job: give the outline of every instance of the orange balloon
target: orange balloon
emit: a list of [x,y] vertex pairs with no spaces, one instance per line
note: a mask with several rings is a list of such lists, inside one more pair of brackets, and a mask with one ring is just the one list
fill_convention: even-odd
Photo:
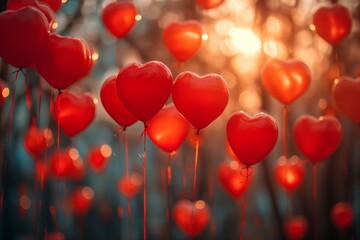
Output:
[[332,94],[333,100],[336,106],[339,110],[343,114],[354,122],[360,125],[360,105],[358,104],[360,100],[360,78],[353,79],[346,76],[342,76],[335,80],[332,90]]
[[218,175],[219,181],[224,189],[233,197],[236,198],[241,197],[245,189],[246,184],[249,180],[248,178],[246,181],[246,171],[242,171],[245,167],[245,165],[241,165],[238,161],[232,161],[228,163],[223,163],[219,166],[218,171]]
[[174,22],[169,25],[164,29],[163,36],[163,40],[170,53],[180,61],[185,61],[192,57],[197,52],[201,45],[202,41],[202,30],[201,26],[199,22],[194,20],[187,20],[189,21],[178,22]]
[[149,136],[153,142],[163,150],[170,153],[178,149],[185,139],[188,133],[190,126],[188,122],[178,111],[172,103],[163,107],[148,123],[148,132]]
[[292,102],[302,95],[308,87],[310,83],[311,77],[310,71],[308,67],[302,62],[297,60],[291,60],[285,61],[278,59],[274,58],[267,61],[264,66],[262,72],[262,82],[264,86],[268,93],[278,100],[284,104],[288,104]]

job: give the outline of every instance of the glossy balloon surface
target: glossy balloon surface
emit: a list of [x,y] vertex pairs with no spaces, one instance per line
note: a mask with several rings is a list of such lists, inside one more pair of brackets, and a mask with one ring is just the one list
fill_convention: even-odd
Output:
[[36,61],[36,66],[38,71],[42,76],[53,88],[61,90],[69,87],[84,77],[88,74],[93,63],[91,51],[89,47],[85,41],[76,37],[62,36],[55,34],[51,34],[48,42],[42,48]]
[[360,105],[358,104],[360,101],[360,78],[354,79],[346,76],[342,76],[335,80],[332,90],[332,97],[335,104],[338,110],[347,117],[355,123],[360,125]]
[[228,143],[239,161],[246,165],[253,165],[263,160],[272,150],[277,142],[278,134],[278,127],[274,119],[270,115],[261,112],[252,117],[241,111],[233,114],[228,121],[226,131]]
[[311,78],[311,74],[309,69],[303,62],[296,60],[291,60],[285,61],[278,59],[269,59],[265,64],[262,71],[262,82],[264,86],[268,93],[279,101],[284,104],[288,104],[294,101],[304,93],[307,89],[310,83]]
[[346,7],[336,4],[329,7],[324,6],[319,8],[315,13],[313,17],[313,23],[316,29],[317,34],[330,44],[335,45],[339,43],[350,33],[352,24],[352,18],[349,11]]
[[180,74],[176,77],[172,91],[172,97],[175,106],[182,115],[197,129],[202,129],[207,126],[222,114],[228,104],[229,94],[226,83],[222,76],[213,73],[200,76],[191,72],[187,71]]
[[69,91],[65,91],[55,99],[53,107],[54,111],[54,117],[56,121],[60,126],[61,129],[65,132],[67,136],[72,137],[80,133],[94,120],[95,116],[96,108],[93,97],[89,93],[85,93],[79,94]]
[[47,41],[49,36],[49,28],[48,23],[43,13],[35,7],[24,7],[17,10],[10,10],[0,13],[0,30],[1,34],[0,41],[0,57],[15,67],[20,68],[25,68],[30,66],[33,64],[44,45]]
[[153,142],[163,150],[167,152],[172,152],[177,150],[187,137],[189,131],[190,125],[186,119],[180,114],[173,104],[170,104],[163,107],[148,123],[148,132],[149,136]]
[[335,151],[339,145],[341,141],[342,135],[342,127],[339,121],[335,118],[331,116],[323,116],[319,118],[314,117],[309,115],[302,115],[295,121],[293,129],[293,133],[296,145],[307,158],[314,163],[316,163],[325,159],[331,155]]
[[144,64],[133,63],[128,65],[121,69],[117,77],[116,84],[118,95],[125,106],[139,121],[146,122],[162,109],[171,94],[172,84],[172,74],[166,65],[157,61],[151,61]]
[[117,38],[124,38],[133,27],[135,23],[135,18],[137,14],[137,10],[134,4],[130,2],[112,2],[104,7],[102,14],[102,20],[105,26],[110,33]]
[[204,9],[210,9],[215,8],[222,4],[225,1],[223,0],[196,0],[196,3]]
[[137,119],[124,105],[120,99],[117,93],[116,82],[117,76],[112,76],[108,78],[107,78],[103,84],[100,91],[100,96],[102,104],[106,111],[114,121],[118,124],[123,127],[127,127],[133,124],[137,121]]
[[48,5],[55,13],[58,12],[58,11],[60,8],[62,4],[62,0],[39,0],[40,3],[43,3]]
[[202,42],[202,30],[201,26],[199,22],[194,20],[190,20],[182,22],[174,22],[170,24],[164,29],[163,36],[163,40],[166,46],[170,53],[180,61],[185,61],[192,57],[196,53],[200,47]]

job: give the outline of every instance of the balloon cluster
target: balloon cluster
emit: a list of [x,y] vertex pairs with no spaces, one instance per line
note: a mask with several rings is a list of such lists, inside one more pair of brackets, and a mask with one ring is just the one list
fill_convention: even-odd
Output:
[[[108,114],[124,131],[138,121],[144,123],[144,137],[147,133],[151,140],[161,149],[169,154],[175,152],[183,143],[192,128],[197,135],[223,114],[229,102],[229,93],[225,79],[221,75],[214,73],[202,75],[189,71],[183,71],[174,78],[168,66],[159,61],[150,61],[143,64],[131,63],[121,68],[117,75],[111,76],[104,81],[100,90],[101,103]],[[92,51],[86,41],[76,37],[61,36],[53,32],[54,14],[61,7],[61,1],[9,0],[7,10],[0,14],[0,57],[16,68],[34,68],[52,88],[59,90],[59,94],[52,104],[54,118],[61,130],[70,138],[79,134],[93,122],[96,114],[96,99],[89,93],[79,93],[69,90],[65,90],[90,73],[94,63]],[[252,116],[242,111],[237,111],[227,119],[226,136],[229,151],[234,159],[229,163],[222,163],[218,168],[219,182],[232,197],[239,198],[247,189],[249,168],[265,159],[275,147],[279,136],[278,124],[271,115],[261,112]],[[37,162],[36,171],[40,179],[53,175],[58,179],[80,180],[85,174],[84,162],[76,148],[57,149],[50,157],[49,166],[40,161],[54,140],[50,130],[30,126],[24,137],[24,147]],[[293,136],[297,147],[306,158],[314,164],[324,160],[336,151],[342,139],[342,126],[335,116],[324,116],[316,117],[304,114],[298,117],[293,126]],[[285,106],[294,102],[308,89],[311,83],[311,72],[304,62],[294,59],[286,60],[271,58],[264,64],[261,74],[262,84],[267,92]],[[201,46],[203,34],[200,23],[193,19],[181,22],[173,22],[166,26],[163,33],[163,41],[168,50],[178,61],[183,62],[194,56]],[[318,35],[332,45],[336,45],[348,35],[351,28],[351,17],[348,10],[340,5],[335,5],[330,8],[324,7],[317,10],[313,18],[313,24]],[[210,207],[204,200],[196,200],[194,195],[192,201],[185,199],[178,201],[174,206],[172,211],[174,221],[183,232],[190,237],[198,235],[205,229],[211,218]],[[119,39],[125,37],[135,25],[138,10],[132,2],[113,2],[104,7],[101,17],[104,25],[112,36]],[[332,89],[333,100],[338,110],[355,123],[360,124],[360,109],[357,103],[360,95],[360,79],[342,76],[335,80]],[[290,158],[283,156],[275,166],[274,175],[280,186],[289,192],[297,191],[305,175],[304,163],[297,155]],[[136,196],[143,187],[146,191],[146,168],[144,174],[133,173],[119,179],[117,187],[122,194],[129,198]],[[109,145],[94,146],[88,153],[87,161],[93,172],[102,172],[113,152]],[[85,214],[91,206],[94,193],[91,188],[85,187],[72,192],[71,209],[79,215]],[[289,218],[285,226],[285,232],[290,239],[302,239],[308,228],[306,219],[298,216]],[[353,218],[351,207],[345,204],[335,205],[331,215],[334,224],[341,229],[348,228]],[[197,0],[197,4],[204,9],[210,9],[218,6],[224,1],[220,0],[207,1]],[[9,92],[5,84],[0,80],[0,105]],[[196,155],[194,173],[196,177],[197,156]],[[196,152],[199,145],[199,138],[197,138]]]

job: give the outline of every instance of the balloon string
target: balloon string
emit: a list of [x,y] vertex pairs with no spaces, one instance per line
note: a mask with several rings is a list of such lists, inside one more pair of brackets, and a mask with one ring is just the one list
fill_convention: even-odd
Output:
[[249,166],[246,166],[246,171],[245,182],[244,195],[243,199],[242,214],[241,219],[240,236],[240,240],[244,239],[243,238],[243,235],[245,222],[245,218],[246,204],[247,188],[249,172]]
[[[12,99],[10,111],[9,123],[8,130],[8,143],[10,143],[10,138],[12,126],[13,118],[14,109],[15,101],[16,89],[16,85],[15,85],[16,83],[13,84],[12,93]],[[18,71],[16,74],[15,81],[17,80],[18,76]]]
[[[56,161],[55,165],[57,166],[56,169],[57,174],[56,175],[56,202],[55,213],[57,209],[58,211],[60,198],[59,195],[59,178],[58,180],[59,172],[59,166],[60,148],[60,119],[61,121],[60,113],[61,109],[60,105],[61,103],[60,98],[61,92],[60,90],[57,97],[58,99],[58,108],[57,110],[59,115],[57,123],[57,153],[58,155],[55,160],[57,160]],[[56,223],[56,231],[59,232],[59,224],[57,220]],[[56,237],[57,239],[55,240],[58,240],[58,236]],[[55,217],[56,218],[57,218],[56,214]]]
[[34,175],[33,186],[34,190],[33,205],[33,225],[35,230],[37,225],[36,223],[36,219],[37,203],[37,190],[38,192],[37,185],[36,172],[36,168],[34,168]]
[[196,185],[197,175],[198,159],[199,143],[199,130],[197,130],[196,134],[195,151],[195,155],[194,168],[194,172],[193,187],[193,191],[192,196],[193,200],[195,200],[196,194]]
[[313,197],[314,204],[313,205],[313,212],[314,230],[314,240],[318,239],[317,238],[317,216],[316,212],[317,208],[317,185],[316,168],[316,164],[313,164]]
[[284,155],[286,163],[286,165],[288,161],[287,157],[288,158],[287,135],[287,108],[285,104],[282,109],[283,119],[283,130],[282,128],[283,136],[283,141],[284,151]]
[[172,153],[169,153],[169,158],[167,163],[166,176],[167,183],[166,186],[166,230],[166,239],[168,239],[169,240],[171,235],[170,228],[170,186],[172,177],[171,162],[173,156]]
[[147,128],[146,123],[144,123],[144,127],[143,136],[144,141],[143,158],[143,173],[144,177],[143,182],[144,183],[143,190],[143,199],[144,197],[143,205],[144,211],[143,228],[144,226],[143,233],[143,239],[146,240],[146,221],[147,213],[146,204],[147,206],[146,199],[146,138]]
[[[128,185],[130,181],[129,176],[129,166],[128,149],[128,133],[126,130],[126,128],[124,128],[125,136],[125,149],[126,167],[126,181]],[[127,195],[127,209],[128,213],[129,227],[129,239],[131,240],[132,238],[132,227],[131,210],[131,206],[130,197],[131,196]]]
[[44,80],[41,76],[40,78],[40,82],[39,95],[38,113],[38,126],[40,125],[41,111],[41,106],[43,94]]
[[29,110],[31,110],[32,106],[31,92],[30,90],[29,83],[27,79],[25,79],[25,93],[26,101],[26,105]]

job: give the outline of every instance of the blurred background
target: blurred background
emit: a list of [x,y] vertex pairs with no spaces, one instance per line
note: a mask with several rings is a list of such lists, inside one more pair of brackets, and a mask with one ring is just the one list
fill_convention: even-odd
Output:
[[[247,189],[247,203],[243,239],[285,239],[284,225],[287,221],[289,204],[293,215],[301,215],[306,218],[309,228],[303,239],[312,239],[316,230],[318,239],[360,239],[360,128],[337,112],[331,100],[331,87],[335,78],[344,74],[355,78],[360,76],[360,37],[359,27],[360,1],[267,0],[226,0],[216,8],[205,10],[193,0],[133,0],[139,12],[135,26],[125,38],[117,40],[106,31],[101,20],[102,7],[108,2],[97,0],[64,0],[56,16],[56,22],[52,26],[58,34],[75,36],[85,39],[93,49],[94,66],[89,75],[70,88],[79,92],[89,91],[98,99],[100,87],[107,77],[117,74],[120,68],[129,63],[156,60],[163,62],[171,69],[174,79],[181,71],[188,70],[198,74],[217,73],[223,76],[230,92],[229,103],[223,114],[202,132],[199,156],[197,198],[209,203],[212,217],[206,229],[193,239],[239,239],[242,198],[233,198],[222,188],[218,178],[218,169],[221,162],[233,160],[226,147],[226,122],[233,113],[240,110],[253,114],[263,111],[272,115],[280,127],[282,123],[282,104],[267,94],[261,83],[261,69],[267,59],[271,57],[302,60],[310,68],[312,77],[309,89],[298,99],[288,106],[288,131],[289,155],[297,155],[306,164],[304,180],[298,189],[289,195],[275,180],[274,170],[283,152],[283,145],[281,136],[271,154],[262,162],[253,167],[251,181]],[[49,113],[49,104],[54,95],[47,84],[43,86],[40,116],[38,112],[41,80],[35,69],[25,69],[31,95],[26,94],[26,87],[21,73],[16,81],[12,81],[14,68],[1,60],[0,77],[7,82],[10,89],[16,84],[15,104],[10,139],[8,135],[11,104],[11,94],[0,108],[1,116],[0,141],[1,181],[0,239],[74,239],[129,239],[130,229],[133,239],[143,239],[143,202],[142,191],[131,198],[132,216],[132,229],[128,228],[127,199],[118,189],[118,180],[125,175],[124,139],[120,136],[115,123],[107,114],[98,100],[95,121],[84,131],[71,140],[61,133],[60,144],[61,149],[74,148],[84,170],[81,179],[57,180],[52,177],[39,178],[34,159],[24,150],[24,136],[35,115],[39,126],[52,129],[54,137],[43,161],[47,162],[52,152],[57,149],[57,137],[56,124]],[[172,172],[172,181],[169,187],[169,200],[171,205],[184,198],[191,199],[191,186],[193,174],[194,149],[191,135],[171,159],[151,142],[147,140],[148,239],[166,239],[167,233],[166,214],[166,179],[167,163],[171,160]],[[291,130],[295,119],[304,114],[319,116],[326,114],[336,115],[343,125],[343,137],[341,145],[333,155],[318,165],[317,177],[318,195],[315,203],[312,196],[312,165],[308,164],[294,143]],[[202,45],[196,55],[181,65],[168,51],[162,39],[162,31],[170,22],[193,19],[200,22],[203,30]],[[350,35],[334,48],[316,34],[312,22],[312,15],[319,6],[339,2],[351,10],[353,23]],[[128,128],[130,172],[138,173],[138,181],[142,181],[143,142],[139,140],[144,126],[140,122]],[[353,224],[344,231],[336,228],[330,217],[331,208],[339,201],[351,202],[354,215]],[[105,144],[112,148],[106,167],[100,172],[93,171],[89,162],[89,150]],[[187,239],[186,235],[170,220],[171,239]],[[79,200],[79,212],[70,203],[79,188],[84,200]],[[5,11],[6,1],[1,1],[1,11]],[[31,97],[32,107],[27,106],[27,96]],[[58,236],[50,235],[57,232],[61,232]]]

